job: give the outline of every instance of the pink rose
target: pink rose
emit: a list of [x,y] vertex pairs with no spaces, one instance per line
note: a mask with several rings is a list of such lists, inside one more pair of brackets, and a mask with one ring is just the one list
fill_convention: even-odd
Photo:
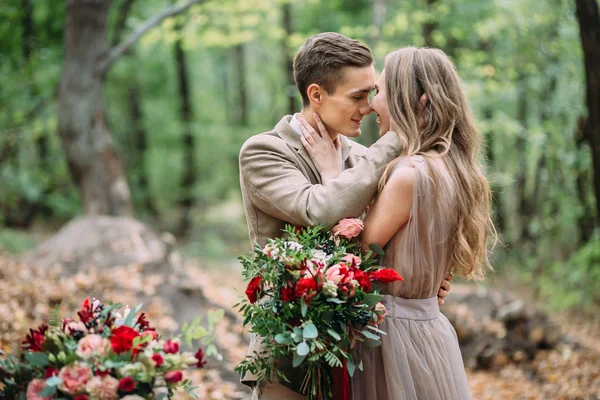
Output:
[[90,379],[92,375],[90,368],[82,364],[74,363],[66,366],[61,369],[58,376],[63,381],[58,385],[58,389],[68,394],[74,395],[82,392],[86,384]]
[[338,285],[350,282],[354,277],[354,273],[348,268],[346,264],[342,262],[343,263],[333,265],[328,268],[325,273],[326,279],[333,282]]
[[101,336],[96,334],[89,334],[80,339],[78,343],[78,347],[76,351],[77,355],[83,358],[88,358],[93,355],[102,356],[106,354],[109,345],[109,341]]
[[369,322],[370,325],[379,325],[384,319],[387,313],[386,307],[380,302],[376,304],[375,310],[375,314],[377,317],[377,321],[373,321],[373,319],[372,318]]
[[341,260],[345,262],[346,264],[351,266],[354,267],[358,267],[361,263],[361,258],[355,255],[351,254],[346,254]]
[[363,220],[358,219],[342,219],[337,225],[333,227],[332,231],[334,235],[339,236],[343,236],[349,239],[357,236],[361,233],[364,228]]
[[33,379],[27,387],[26,396],[26,400],[41,400],[50,399],[50,397],[44,397],[40,396],[40,392],[44,389],[45,385],[45,380],[39,379]]
[[86,388],[87,392],[89,393],[92,400],[116,400],[118,397],[119,380],[109,375],[106,375],[101,377],[95,376],[87,383]]

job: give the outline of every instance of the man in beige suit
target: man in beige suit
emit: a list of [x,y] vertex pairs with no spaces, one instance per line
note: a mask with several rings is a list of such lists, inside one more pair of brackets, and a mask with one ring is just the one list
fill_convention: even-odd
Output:
[[[343,218],[360,216],[376,194],[377,184],[386,165],[401,153],[402,147],[398,135],[386,135],[369,148],[346,139],[346,137],[359,137],[362,119],[371,112],[368,95],[374,88],[376,79],[372,55],[366,45],[336,33],[323,33],[310,38],[297,53],[294,62],[294,78],[303,100],[303,108],[300,114],[283,117],[274,130],[253,136],[245,142],[240,152],[240,183],[251,242],[264,245],[267,238],[280,236],[285,225],[290,223],[297,226],[333,225]],[[321,175],[303,145],[300,124],[302,118],[318,131],[317,123],[323,123],[331,136],[331,145],[337,148],[342,161],[316,157],[315,162],[327,168],[319,168],[333,172]],[[278,362],[278,367],[288,374],[290,383],[263,382],[259,388],[255,388],[253,398],[264,400],[292,400],[306,398],[298,393],[303,376],[292,369],[290,363]],[[260,351],[260,340],[253,338],[250,344],[248,356]],[[246,374],[241,380],[252,387],[256,382],[256,375]],[[337,178],[333,171],[341,165],[343,170]]]

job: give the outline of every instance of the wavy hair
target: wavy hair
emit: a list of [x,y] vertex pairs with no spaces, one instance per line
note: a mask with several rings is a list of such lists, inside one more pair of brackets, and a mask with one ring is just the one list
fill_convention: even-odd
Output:
[[[490,186],[478,162],[478,155],[481,145],[481,136],[474,123],[474,118],[467,102],[460,78],[448,57],[440,49],[407,47],[395,51],[387,56],[385,62],[385,75],[386,95],[390,116],[390,129],[398,134],[404,145],[404,152],[388,165],[379,183],[379,190],[383,189],[394,167],[401,158],[420,154],[429,165],[435,192],[440,185],[441,177],[433,166],[433,158],[443,157],[454,185],[455,201],[450,210],[444,210],[456,214],[456,226],[453,238],[455,242],[452,257],[452,264],[455,274],[470,279],[483,279],[486,269],[491,267],[488,252],[488,241],[492,236],[494,244],[497,236],[490,214],[491,194]],[[419,102],[425,93],[428,100],[424,105]]]

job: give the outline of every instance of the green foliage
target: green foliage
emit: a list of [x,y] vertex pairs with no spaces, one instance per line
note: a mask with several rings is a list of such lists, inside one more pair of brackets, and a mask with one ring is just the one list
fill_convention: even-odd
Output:
[[[430,24],[432,44],[444,50],[453,60],[464,84],[484,140],[489,175],[497,199],[495,216],[503,241],[512,249],[505,262],[521,265],[519,270],[534,277],[536,286],[550,287],[560,266],[568,265],[576,270],[563,285],[574,288],[598,284],[597,267],[581,260],[585,251],[581,220],[595,220],[590,149],[575,142],[579,118],[586,117],[583,61],[573,2],[565,0],[520,1],[456,0],[384,2],[383,18],[378,17],[373,1],[226,0],[195,7],[188,14],[167,21],[146,34],[131,53],[117,61],[107,77],[105,92],[108,125],[122,153],[138,217],[152,215],[167,231],[175,228],[182,192],[184,146],[174,47],[175,40],[182,39],[188,65],[196,159],[192,240],[200,242],[198,253],[216,258],[226,252],[232,241],[239,241],[244,225],[243,216],[233,217],[235,222],[212,221],[209,210],[226,202],[240,203],[237,156],[241,146],[249,136],[268,130],[288,111],[289,96],[295,95],[284,65],[283,40],[287,43],[289,57],[310,35],[324,31],[338,31],[371,45],[378,70],[383,69],[385,55],[401,46],[425,44],[424,27]],[[56,93],[61,75],[66,7],[60,2],[33,2],[32,36],[25,35],[25,10],[19,0],[6,0],[0,8],[0,84],[3,94],[0,98],[0,224],[16,227],[29,225],[31,218],[65,221],[80,213],[80,195],[70,174],[57,131]],[[152,0],[134,4],[123,37],[171,3]],[[140,124],[147,134],[145,150],[136,142],[130,95],[136,86],[141,109]],[[243,45],[247,124],[242,126],[237,119],[242,107],[240,70],[232,49]],[[0,242],[7,251],[20,252],[30,247],[29,240],[0,229]],[[282,23],[282,4],[290,4],[293,30],[288,38]],[[594,302],[591,288],[569,296],[571,304]],[[113,2],[108,24],[114,29],[122,1]],[[377,135],[367,123],[361,141],[369,145]]]

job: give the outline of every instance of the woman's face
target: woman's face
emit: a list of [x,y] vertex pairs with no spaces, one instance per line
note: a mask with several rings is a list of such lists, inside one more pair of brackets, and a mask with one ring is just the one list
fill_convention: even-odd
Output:
[[379,127],[379,135],[382,136],[387,133],[390,129],[390,119],[386,96],[385,79],[385,69],[380,75],[376,83],[376,94],[372,101],[372,109],[377,115],[377,120]]

